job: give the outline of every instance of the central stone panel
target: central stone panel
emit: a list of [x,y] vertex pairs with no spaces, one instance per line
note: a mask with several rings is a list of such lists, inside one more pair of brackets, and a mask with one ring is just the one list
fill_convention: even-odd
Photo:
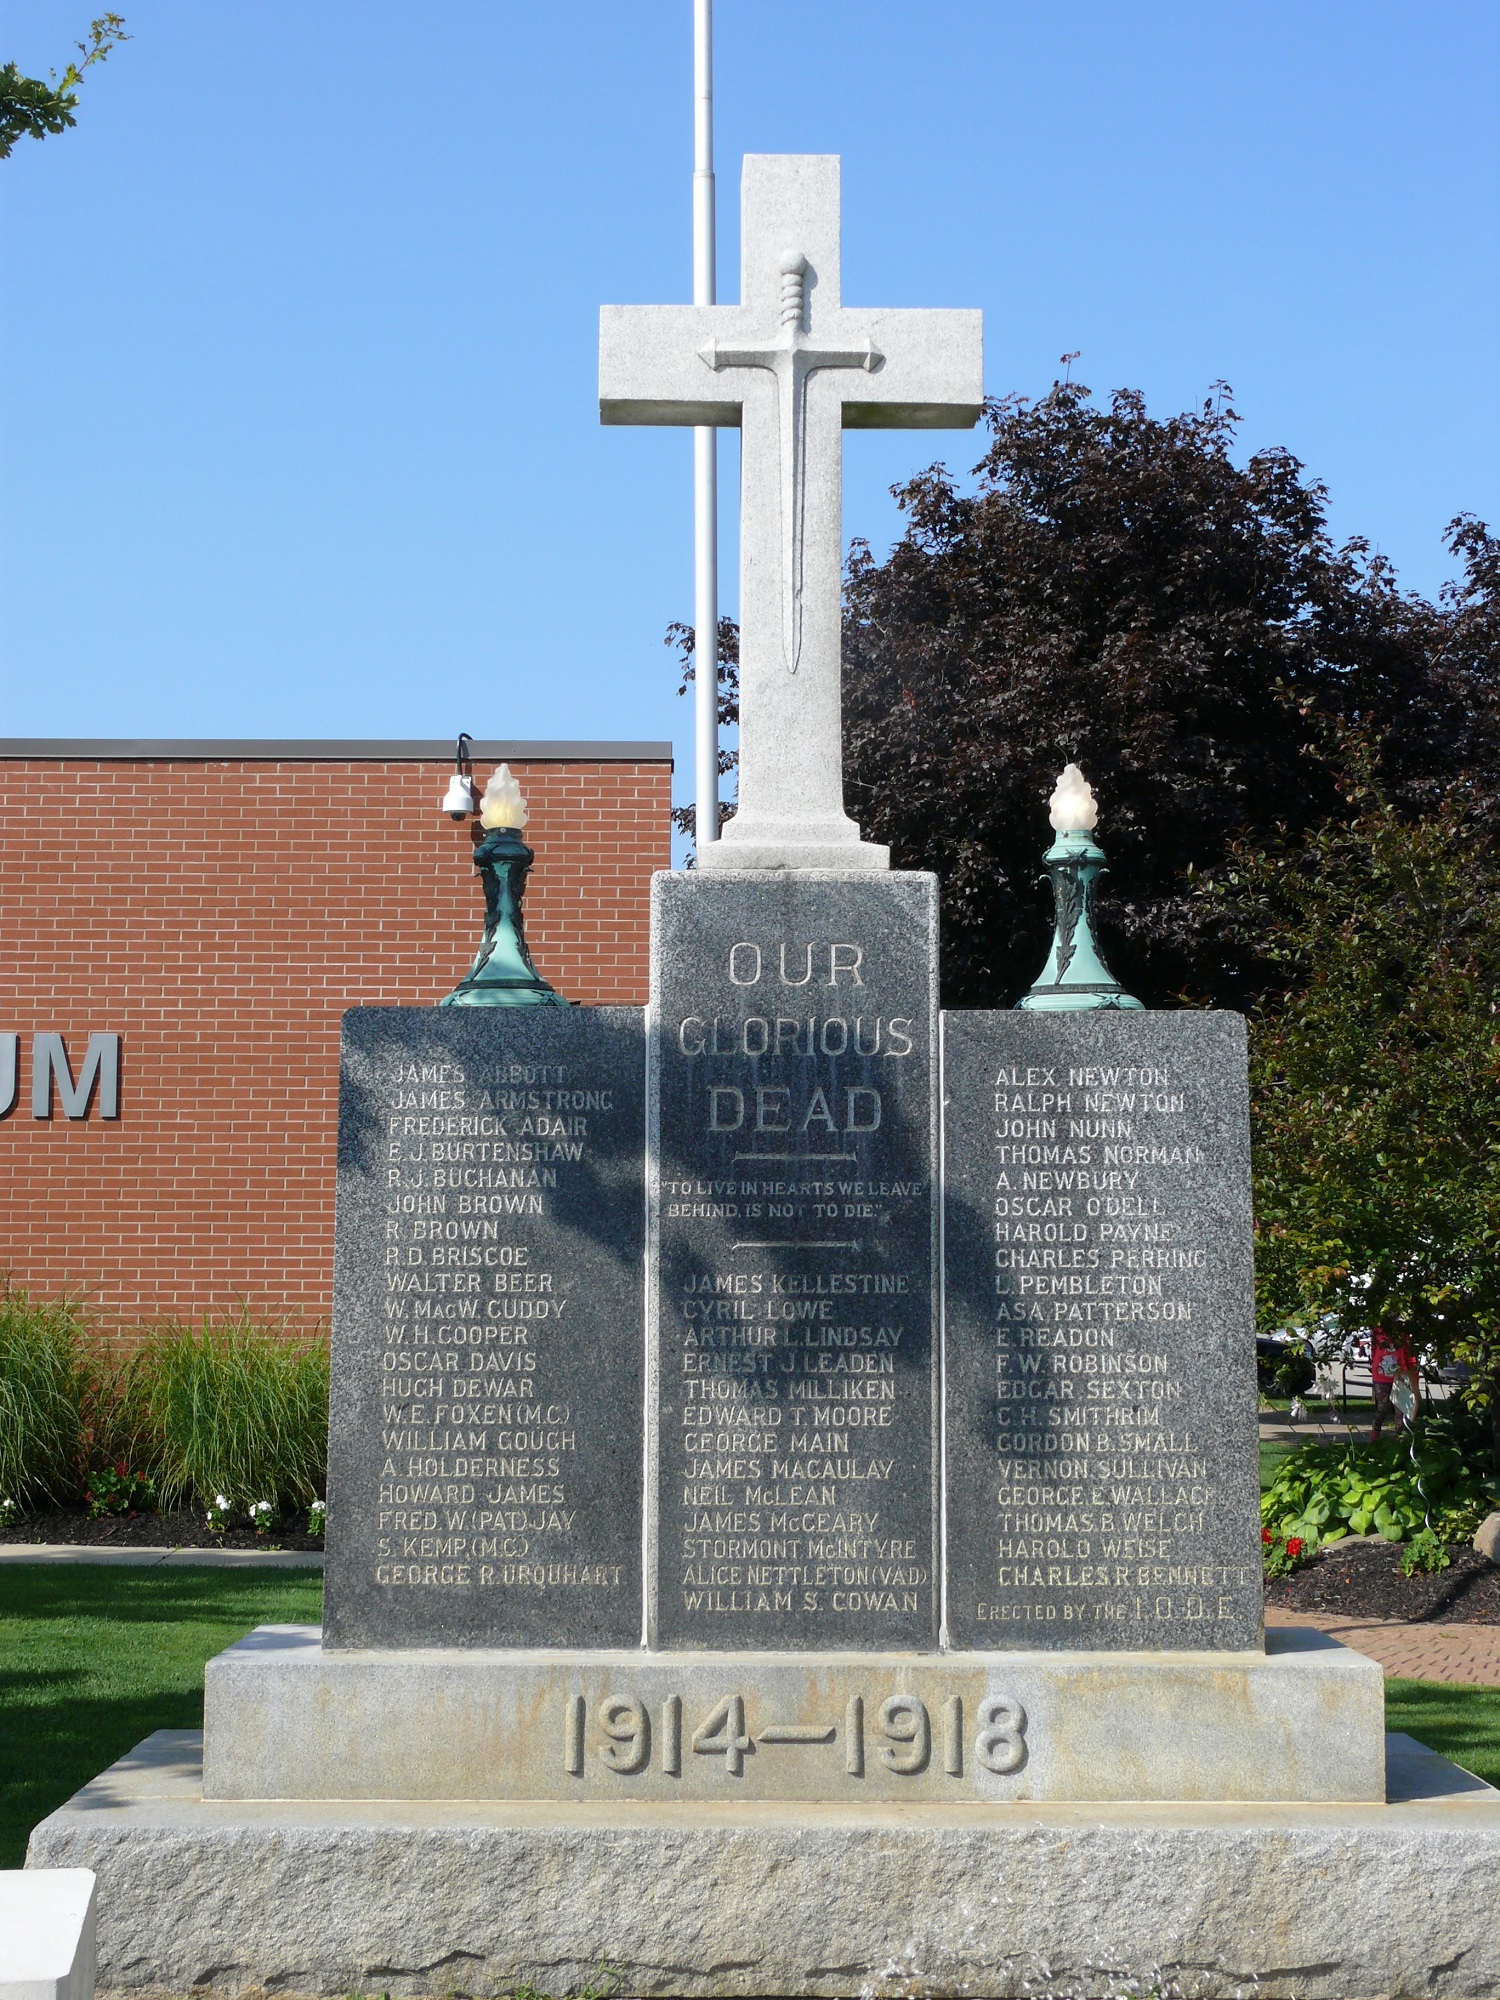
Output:
[[649,1091],[653,1245],[649,1340],[655,1404],[652,1643],[681,1649],[928,1649],[937,1645],[939,1610],[936,1351],[936,883],[929,875],[860,876],[813,872],[656,876],[653,888],[653,1072]]

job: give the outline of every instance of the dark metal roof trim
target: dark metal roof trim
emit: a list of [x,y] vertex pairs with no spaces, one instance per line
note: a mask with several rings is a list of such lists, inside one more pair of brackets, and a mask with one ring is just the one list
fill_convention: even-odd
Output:
[[[0,739],[0,761],[37,760],[83,761],[240,762],[453,762],[455,738],[427,740],[176,739],[90,739],[84,738]],[[474,740],[471,752],[477,761],[584,763],[673,763],[673,745],[667,741]]]

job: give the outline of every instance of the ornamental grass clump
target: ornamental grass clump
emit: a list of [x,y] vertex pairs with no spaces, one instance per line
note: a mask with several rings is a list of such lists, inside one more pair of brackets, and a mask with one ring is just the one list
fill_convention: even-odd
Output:
[[165,1505],[188,1504],[227,1515],[246,1513],[255,1501],[295,1510],[307,1507],[324,1492],[329,1372],[327,1352],[323,1342],[293,1339],[280,1327],[242,1312],[234,1317],[204,1320],[197,1326],[167,1321],[152,1334],[131,1365],[125,1394],[141,1436],[148,1439],[155,1487]]
[[44,1500],[61,1503],[76,1491],[88,1408],[95,1396],[81,1309],[71,1301],[42,1302],[0,1280],[0,1488],[9,1512],[18,1514]]

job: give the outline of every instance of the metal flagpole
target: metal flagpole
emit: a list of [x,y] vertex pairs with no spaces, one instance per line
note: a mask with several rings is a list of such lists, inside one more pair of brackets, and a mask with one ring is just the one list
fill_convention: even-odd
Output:
[[[696,827],[698,845],[718,839],[717,623],[717,466],[716,431],[709,426],[694,429]],[[712,0],[694,0],[693,303],[697,306],[715,304],[715,193],[712,120]]]

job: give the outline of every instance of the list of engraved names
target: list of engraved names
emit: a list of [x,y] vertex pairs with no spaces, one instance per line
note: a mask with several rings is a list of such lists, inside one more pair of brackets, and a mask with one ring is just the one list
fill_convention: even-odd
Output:
[[[1242,1142],[1244,1087],[1215,1016],[1163,1015],[1095,1036],[1081,1051],[1077,1022],[1030,1023],[990,1038],[987,1062],[961,1029],[949,1038],[950,1121],[964,1128],[949,1213],[950,1337],[959,1449],[965,1525],[954,1563],[953,1625],[967,1644],[1164,1644],[1226,1646],[1258,1633],[1259,1568],[1252,1519],[1253,1347],[1249,1321],[1247,1150]],[[954,1234],[988,1242],[988,1300],[982,1302],[972,1253],[954,1271]]]
[[638,1536],[627,1516],[640,1484],[620,1449],[622,1427],[632,1456],[639,1457],[639,1262],[631,1270],[632,1200],[639,1206],[641,1095],[630,1066],[599,1059],[620,1052],[579,1035],[580,1018],[534,1009],[520,1028],[511,1009],[484,1034],[471,1020],[424,1013],[421,1049],[393,1041],[366,1048],[365,1096],[380,1133],[378,1167],[340,1222],[358,1233],[363,1266],[353,1343],[362,1390],[340,1444],[362,1529],[357,1553],[345,1537],[340,1562],[361,1565],[360,1600],[402,1601],[455,1605],[456,1622],[483,1637],[544,1641],[606,1627],[628,1641],[638,1632]]

